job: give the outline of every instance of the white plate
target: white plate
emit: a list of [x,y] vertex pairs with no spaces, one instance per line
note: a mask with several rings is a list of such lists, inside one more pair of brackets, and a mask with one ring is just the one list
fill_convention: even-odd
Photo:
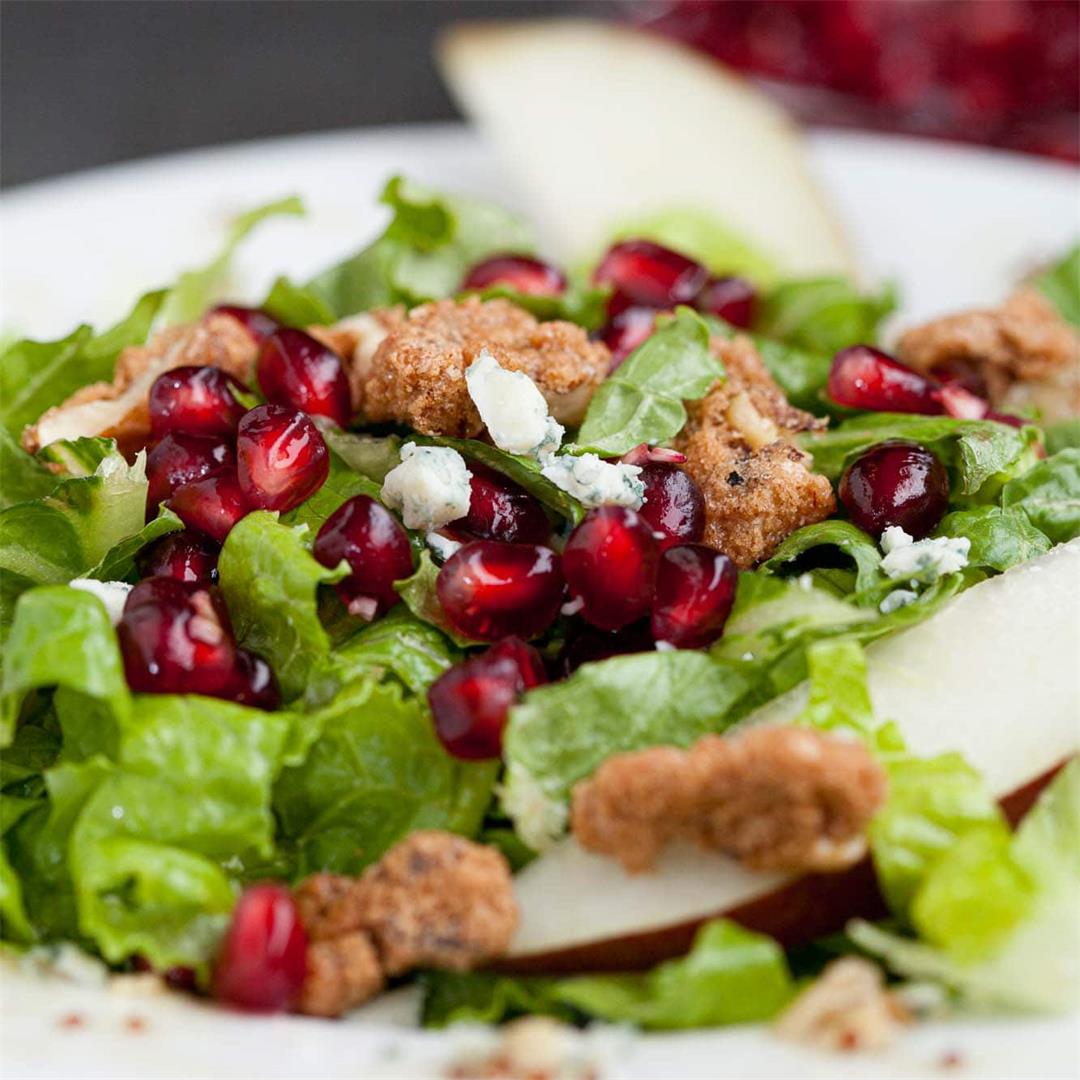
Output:
[[[456,125],[307,136],[190,153],[104,169],[26,187],[4,195],[0,211],[3,245],[0,328],[41,337],[60,336],[82,319],[101,325],[125,313],[135,295],[210,257],[220,241],[222,224],[235,212],[296,191],[304,197],[310,216],[267,223],[237,260],[237,295],[255,299],[281,271],[301,279],[376,233],[385,215],[374,201],[386,177],[398,171],[423,181],[520,205],[499,168],[475,136]],[[1060,251],[1079,231],[1076,172],[1067,167],[1001,154],[864,135],[817,134],[810,139],[813,163],[848,228],[867,280],[895,278],[903,291],[902,322],[1000,298],[1023,272]],[[454,1052],[452,1036],[411,1030],[414,996],[398,994],[342,1022],[241,1017],[174,998],[132,998],[5,970],[2,981],[3,1024],[0,1065],[4,1077],[258,1078],[439,1076]],[[782,1044],[756,1028],[638,1037],[624,1044],[604,1074],[612,1080],[733,1077],[1065,1077],[1080,1072],[1080,1033],[1074,1016],[1055,1019],[970,1019],[918,1025],[887,1054],[837,1057],[814,1054]],[[82,1018],[80,1026],[63,1026],[71,1013]]]

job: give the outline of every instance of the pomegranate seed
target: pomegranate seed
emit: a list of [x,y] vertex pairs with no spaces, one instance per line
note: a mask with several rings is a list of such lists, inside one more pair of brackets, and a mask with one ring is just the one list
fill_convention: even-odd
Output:
[[654,332],[657,309],[643,307],[631,306],[614,315],[599,334],[600,339],[608,348],[611,354],[611,362],[609,373],[614,370]]
[[705,525],[705,501],[698,485],[687,473],[673,464],[647,461],[641,467],[640,478],[645,486],[645,503],[638,513],[655,533],[661,552],[678,543],[695,543],[702,538]]
[[[1024,418],[1009,414],[1003,414],[989,409],[985,414],[983,418],[988,420],[992,420],[1016,428],[1021,428],[1032,422]],[[1037,443],[1036,449],[1042,445]]]
[[636,511],[616,506],[603,506],[589,512],[569,537],[563,555],[563,569],[572,594],[582,602],[581,614],[586,621],[602,629],[616,630],[644,616],[648,611],[653,598],[658,547],[649,524]]
[[147,455],[146,470],[148,484],[147,499],[147,519],[156,514],[158,505],[183,485],[235,466],[235,458],[232,448],[226,443],[217,439],[176,433],[169,433]]
[[271,668],[264,659],[242,648],[238,648],[235,667],[227,696],[236,703],[268,711],[279,709],[281,702],[280,690]]
[[312,337],[299,329],[283,328],[266,338],[260,350],[257,367],[259,385],[269,402],[300,410],[308,414],[328,417],[344,428],[352,417],[351,392],[340,356]]
[[228,315],[240,322],[255,341],[261,343],[266,337],[280,329],[280,324],[264,310],[234,305],[218,305],[208,313],[212,315],[217,314]]
[[930,370],[930,375],[942,383],[957,385],[980,398],[988,399],[990,395],[988,386],[985,379],[977,367],[969,361],[959,358],[954,358],[937,365]]
[[501,752],[502,733],[509,710],[524,691],[546,680],[538,652],[519,638],[512,637],[503,640],[486,651],[451,668],[437,679],[428,690],[428,700],[436,733],[448,752],[459,759],[474,760],[497,757]]
[[935,394],[938,385],[921,374],[905,366],[879,350],[866,345],[854,345],[837,353],[833,360],[828,381],[828,395],[836,403],[847,407],[868,410],[939,415],[943,410]]
[[215,437],[229,437],[234,433],[245,408],[237,398],[236,392],[243,393],[244,388],[238,381],[221,369],[213,366],[183,366],[166,371],[155,380],[149,394],[149,410],[153,435],[158,438],[172,432]]
[[480,538],[498,540],[509,543],[543,543],[551,537],[551,525],[540,503],[521,487],[501,474],[481,465],[470,463],[471,487],[469,510],[467,515],[453,523],[454,527]]
[[557,663],[558,669],[564,677],[571,674],[584,663],[599,661],[618,655],[652,651],[654,644],[648,620],[640,620],[615,631],[603,631],[584,623],[576,623],[566,640],[560,652]]
[[656,595],[651,618],[651,629],[655,639],[682,648],[699,648],[709,644],[721,635],[734,602],[738,575],[735,566],[727,556],[700,544],[686,544],[669,548],[661,555],[656,580]]
[[513,633],[529,638],[539,634],[554,621],[562,601],[564,584],[558,558],[549,547],[529,544],[510,544],[482,539],[466,545],[449,558],[439,572],[436,584],[438,598],[450,622],[459,633],[474,640],[492,641]]
[[698,263],[677,252],[647,240],[633,239],[614,244],[605,255],[593,273],[593,281],[598,284],[611,284],[617,295],[633,304],[662,309],[693,302],[707,281],[707,271]]
[[217,579],[217,566],[219,547],[205,536],[189,530],[185,530],[163,537],[142,553],[138,561],[140,571],[145,577],[159,576],[170,577],[188,583],[214,583]]
[[240,421],[237,438],[238,476],[240,487],[248,503],[254,508],[284,512],[302,503],[323,485],[329,472],[329,454],[322,436],[310,418],[299,411],[276,404],[264,404],[250,411]]
[[117,630],[127,681],[132,690],[151,693],[195,693],[218,697],[229,696],[228,689],[236,662],[236,648],[227,611],[219,592],[212,586],[186,584],[174,578],[154,577],[140,582],[129,593]]
[[753,321],[757,300],[756,292],[753,286],[743,278],[732,276],[731,277],[711,278],[697,298],[697,308],[703,312],[717,317],[738,328],[749,329]]
[[934,391],[934,395],[946,414],[952,417],[962,419],[983,419],[989,410],[988,402],[972,393],[956,382],[945,385]]
[[323,566],[334,568],[344,559],[353,572],[335,586],[342,600],[353,614],[361,615],[369,620],[383,613],[399,601],[393,582],[409,577],[414,572],[409,536],[396,518],[378,502],[366,495],[358,495],[348,500],[325,521],[315,540],[312,553]]
[[482,290],[492,286],[504,285],[523,295],[556,296],[563,294],[566,288],[566,277],[553,266],[535,258],[522,255],[504,254],[487,259],[473,266],[468,272],[462,284],[462,290]]
[[220,545],[236,523],[244,517],[252,508],[248,503],[240,486],[235,469],[229,469],[179,487],[168,501],[168,505],[181,519],[188,528],[201,532]]
[[686,455],[673,449],[656,446],[651,446],[647,443],[642,443],[628,451],[619,458],[619,463],[641,466],[648,462],[654,462],[668,464],[684,464],[687,460]]
[[852,522],[877,539],[888,526],[899,526],[916,539],[923,538],[933,531],[948,507],[949,485],[945,468],[933,454],[918,444],[893,440],[872,447],[850,464],[842,476],[839,487],[840,498]]
[[212,983],[213,994],[219,1000],[240,1009],[257,1012],[288,1011],[297,1005],[307,969],[307,935],[294,899],[284,885],[267,883],[253,886],[245,890],[236,905],[214,967]]

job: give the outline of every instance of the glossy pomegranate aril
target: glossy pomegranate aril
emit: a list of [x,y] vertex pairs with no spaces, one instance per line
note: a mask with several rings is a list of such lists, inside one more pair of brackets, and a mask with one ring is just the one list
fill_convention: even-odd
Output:
[[213,995],[221,1002],[247,1011],[262,1012],[289,1011],[297,1005],[307,969],[307,938],[296,903],[288,889],[283,885],[267,883],[248,887],[238,900],[214,966],[212,982]]
[[215,587],[183,583],[173,578],[148,578],[134,587],[128,596],[117,630],[127,681],[132,690],[151,693],[192,693],[228,698],[230,683],[236,663],[236,646],[224,602]]
[[983,419],[989,411],[989,403],[956,383],[949,383],[935,390],[934,395],[947,415],[960,419]]
[[619,298],[616,308],[624,302],[659,309],[667,309],[680,304],[692,304],[708,279],[708,272],[698,262],[652,241],[632,239],[614,244],[607,252],[593,273],[593,281],[598,284],[610,284]]
[[242,417],[237,434],[238,479],[245,498],[253,508],[284,512],[302,503],[323,485],[329,472],[329,455],[324,439],[311,419],[300,411],[272,403],[256,407]]
[[143,576],[160,576],[173,578],[186,583],[214,583],[217,579],[217,564],[220,547],[204,535],[187,529],[164,537],[153,544],[141,554],[138,560],[139,570]]
[[188,528],[201,532],[220,545],[236,523],[252,510],[241,489],[234,467],[177,488],[169,499],[167,504],[181,519]]
[[229,444],[219,439],[170,432],[147,455],[146,470],[148,485],[147,500],[148,518],[154,516],[160,502],[170,497],[179,487],[235,465],[235,456]]
[[436,583],[437,595],[447,617],[458,633],[473,640],[493,641],[511,634],[532,637],[542,632],[554,621],[562,601],[564,585],[557,555],[547,546],[527,544],[510,544],[482,539],[466,545],[449,558],[439,572]]
[[557,669],[563,677],[568,676],[584,663],[600,661],[614,656],[651,651],[655,647],[648,620],[643,619],[615,631],[605,631],[581,622],[576,623],[568,634],[557,660]]
[[312,550],[316,559],[325,566],[334,568],[344,559],[351,569],[350,575],[335,586],[351,613],[369,620],[383,613],[399,601],[393,582],[409,577],[413,571],[412,553],[408,534],[391,512],[369,496],[359,495],[348,500],[325,521],[316,538]]
[[675,465],[647,460],[641,467],[639,478],[645,485],[645,502],[638,512],[654,532],[661,551],[677,543],[695,543],[702,538],[705,525],[705,502],[701,490],[689,474]]
[[269,402],[303,411],[308,414],[328,417],[344,428],[352,417],[351,393],[347,377],[340,358],[336,353],[303,331],[284,327],[266,338],[262,344],[257,363],[258,384]]
[[734,602],[738,575],[735,566],[728,557],[708,547],[697,544],[686,544],[669,548],[660,558],[656,582],[656,594],[651,617],[651,631],[657,642],[666,642],[679,648],[701,648],[720,637]]
[[566,277],[556,268],[538,259],[523,255],[505,254],[486,259],[472,267],[468,272],[462,284],[462,290],[483,290],[493,286],[502,285],[524,295],[545,296],[558,296],[566,291]]
[[509,543],[542,543],[550,538],[551,524],[540,503],[521,487],[501,474],[482,465],[470,462],[471,490],[468,514],[453,523],[454,529],[459,529],[480,538],[498,540]]
[[508,711],[526,689],[545,681],[542,664],[538,652],[519,638],[508,638],[486,651],[449,669],[432,684],[428,692],[428,700],[436,733],[448,752],[459,759],[476,760],[497,757],[501,752],[501,741]]
[[930,369],[930,375],[943,384],[958,385],[972,394],[985,400],[990,396],[988,384],[977,366],[967,360],[960,358],[955,358],[944,361]]
[[256,342],[262,342],[266,337],[280,329],[280,323],[266,312],[260,309],[234,305],[219,305],[211,310],[209,314],[219,314],[228,315],[240,322]]
[[166,371],[155,380],[149,394],[149,409],[153,436],[159,438],[171,432],[222,438],[233,435],[245,408],[235,394],[244,392],[243,386],[222,369],[211,366],[183,366]]
[[581,617],[591,624],[605,630],[616,630],[644,616],[649,610],[654,594],[655,575],[659,549],[650,526],[639,513],[624,507],[604,506],[590,511],[570,535],[563,553],[563,571],[572,595],[581,601]]
[[756,307],[757,297],[754,287],[743,278],[733,276],[710,279],[697,298],[697,308],[707,314],[715,316],[738,328],[749,329],[753,322]]
[[866,345],[854,345],[837,353],[833,360],[828,380],[828,396],[837,404],[856,409],[933,415],[942,413],[943,409],[935,394],[938,384],[876,349]]
[[931,452],[917,444],[895,440],[872,447],[850,464],[842,476],[839,487],[840,499],[850,518],[856,525],[876,538],[889,526],[899,526],[916,539],[930,535],[948,508],[949,486],[945,467]]
[[235,703],[260,709],[266,711],[273,711],[279,708],[281,703],[280,689],[271,668],[265,660],[245,649],[239,648],[237,652],[236,663],[232,679],[229,684],[227,696]]
[[652,308],[630,306],[612,316],[609,321],[599,334],[600,339],[608,348],[611,354],[611,364],[608,372],[613,371],[654,332],[657,310]]

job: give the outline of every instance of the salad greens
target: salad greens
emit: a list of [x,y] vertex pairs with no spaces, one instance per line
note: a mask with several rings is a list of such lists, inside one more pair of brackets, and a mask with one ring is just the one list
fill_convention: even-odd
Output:
[[1071,248],[1062,258],[1034,279],[1033,284],[1049,298],[1063,318],[1076,327],[1080,327],[1080,242]]

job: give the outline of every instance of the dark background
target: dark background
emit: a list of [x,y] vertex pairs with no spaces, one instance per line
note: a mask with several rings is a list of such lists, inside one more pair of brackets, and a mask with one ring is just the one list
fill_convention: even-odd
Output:
[[157,153],[222,142],[360,125],[447,119],[457,115],[431,62],[432,41],[440,28],[457,20],[525,17],[598,7],[594,4],[526,0],[166,0],[2,0],[0,14],[0,184],[8,186],[74,170]]

